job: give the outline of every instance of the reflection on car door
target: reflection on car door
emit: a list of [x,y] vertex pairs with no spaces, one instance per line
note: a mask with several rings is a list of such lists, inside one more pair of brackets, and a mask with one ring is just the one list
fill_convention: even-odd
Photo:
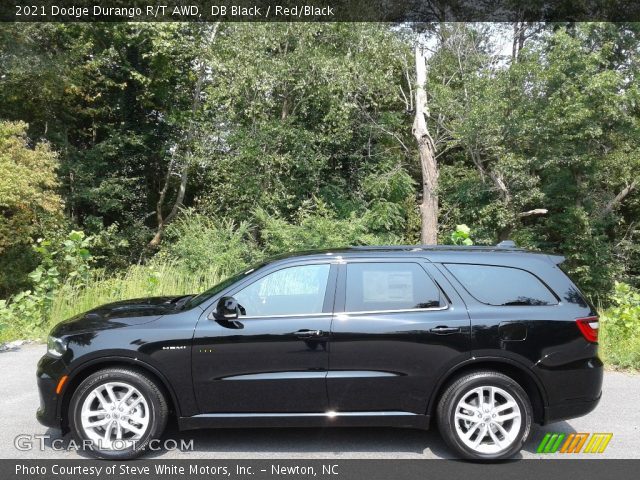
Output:
[[[327,378],[330,409],[337,411],[379,412],[394,411],[425,414],[426,401],[438,377],[445,369],[469,355],[470,321],[464,304],[442,275],[425,261],[405,259],[401,260],[386,259],[352,260],[341,266],[336,297],[336,312],[331,331],[330,369]],[[441,286],[445,284],[449,286],[446,296]]]
[[315,262],[311,263],[275,267],[261,275],[249,284],[229,292],[242,307],[243,315],[235,322],[208,320],[199,322],[195,335],[193,351],[193,368],[194,386],[201,413],[221,412],[230,413],[325,412],[328,405],[325,379],[328,366],[328,343],[338,265]]

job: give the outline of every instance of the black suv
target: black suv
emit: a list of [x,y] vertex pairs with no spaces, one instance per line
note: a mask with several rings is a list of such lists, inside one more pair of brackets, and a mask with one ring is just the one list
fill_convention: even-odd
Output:
[[311,252],[281,257],[242,272],[199,295],[132,300],[105,305],[61,323],[51,331],[47,353],[39,362],[37,375],[42,404],[36,416],[44,425],[72,431],[77,442],[91,443],[94,454],[108,458],[132,458],[160,436],[170,415],[174,415],[181,429],[220,427],[344,426],[389,426],[427,428],[435,421],[448,445],[462,458],[499,459],[517,453],[527,438],[532,422],[543,424],[586,414],[594,409],[600,399],[603,370],[597,351],[598,320],[596,313],[559,266],[564,257],[506,247],[441,247],[419,246],[367,247]]

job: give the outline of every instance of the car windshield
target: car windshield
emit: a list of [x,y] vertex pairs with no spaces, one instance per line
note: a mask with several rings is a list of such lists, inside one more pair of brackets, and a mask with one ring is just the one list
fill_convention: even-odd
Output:
[[262,263],[244,270],[233,275],[205,291],[193,297],[184,305],[183,309],[190,309],[201,304],[243,278],[247,275],[263,267],[266,263]]

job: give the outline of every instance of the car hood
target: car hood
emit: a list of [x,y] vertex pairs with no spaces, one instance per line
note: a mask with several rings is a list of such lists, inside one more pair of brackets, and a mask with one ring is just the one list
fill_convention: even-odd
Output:
[[52,331],[52,335],[58,336],[83,332],[135,325],[151,322],[168,313],[176,312],[176,305],[175,300],[181,297],[175,296],[165,296],[126,300],[103,305],[84,313],[75,316],[58,324]]

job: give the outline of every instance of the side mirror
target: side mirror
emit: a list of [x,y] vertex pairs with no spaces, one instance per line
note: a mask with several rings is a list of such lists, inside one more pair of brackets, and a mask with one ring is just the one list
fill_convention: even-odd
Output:
[[235,298],[231,297],[222,297],[218,302],[214,316],[218,320],[226,321],[230,321],[238,319],[241,313],[244,314],[243,309],[239,304]]

